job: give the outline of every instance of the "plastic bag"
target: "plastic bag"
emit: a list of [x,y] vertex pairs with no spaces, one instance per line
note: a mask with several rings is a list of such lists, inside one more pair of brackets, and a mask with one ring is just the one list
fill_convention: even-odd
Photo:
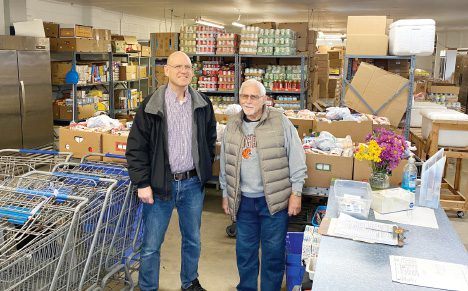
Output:
[[117,119],[113,119],[106,115],[100,115],[98,116],[89,118],[86,123],[88,128],[109,128],[109,129],[122,127],[122,125]]

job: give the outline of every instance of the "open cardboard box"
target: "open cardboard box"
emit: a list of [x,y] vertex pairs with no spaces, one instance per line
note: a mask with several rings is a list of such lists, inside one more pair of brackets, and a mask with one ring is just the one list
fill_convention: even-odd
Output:
[[301,139],[305,136],[310,136],[313,131],[313,120],[305,119],[300,119],[296,118],[288,117],[291,122],[297,130],[298,132],[299,138]]
[[355,121],[346,121],[342,120],[338,121],[325,121],[315,120],[313,130],[315,132],[320,132],[325,131],[329,132],[338,138],[344,138],[348,135],[350,135],[353,142],[365,142],[365,139],[368,134],[372,133],[372,121],[368,120],[359,122]]
[[[125,156],[127,146],[127,142],[128,136],[105,133],[102,136],[102,152],[106,154],[108,153],[111,154],[120,155]],[[111,158],[104,157],[102,161],[109,162],[125,163],[127,159]]]
[[353,157],[346,157],[312,153],[306,153],[307,174],[308,178],[305,181],[304,187],[314,187],[329,188],[333,179],[342,179],[351,180],[353,175]]
[[[81,158],[85,155],[91,153],[102,153],[102,133],[96,132],[89,132],[85,131],[73,130],[68,127],[61,127],[59,131],[59,151],[68,152],[72,152],[74,158]],[[101,160],[101,157],[90,157],[89,160]]]
[[[372,65],[362,62],[350,84],[359,92],[361,96],[367,103],[369,107],[348,87],[345,96],[345,102],[347,107],[359,112],[388,117],[392,125],[397,127],[406,111],[408,96],[408,86],[400,91],[402,87],[408,84],[409,80],[402,77],[384,70]],[[389,100],[397,93],[398,93],[390,102]],[[384,103],[385,106],[379,110]]]

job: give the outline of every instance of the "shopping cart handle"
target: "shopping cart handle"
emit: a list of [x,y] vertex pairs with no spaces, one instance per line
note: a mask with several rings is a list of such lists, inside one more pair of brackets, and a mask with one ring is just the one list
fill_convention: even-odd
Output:
[[34,154],[45,154],[54,155],[58,155],[61,154],[57,151],[41,150],[23,149],[19,149],[20,154],[21,153]]
[[123,155],[120,155],[107,153],[106,155],[105,153],[105,157],[110,158],[125,159],[127,158]]

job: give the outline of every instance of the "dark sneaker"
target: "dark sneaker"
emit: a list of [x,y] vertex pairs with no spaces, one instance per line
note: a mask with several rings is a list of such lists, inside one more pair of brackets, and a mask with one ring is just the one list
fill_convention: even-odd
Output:
[[206,291],[200,284],[198,280],[199,279],[196,279],[192,281],[192,285],[187,288],[181,288],[182,291]]

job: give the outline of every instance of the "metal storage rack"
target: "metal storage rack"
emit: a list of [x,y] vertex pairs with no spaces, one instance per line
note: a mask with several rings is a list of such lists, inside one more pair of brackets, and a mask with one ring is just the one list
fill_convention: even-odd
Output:
[[[142,65],[142,60],[147,60],[147,77],[132,80],[128,80],[122,81],[113,79],[113,65],[112,68],[112,72],[110,78],[111,87],[112,91],[112,98],[114,95],[114,90],[125,90],[136,89],[145,93],[141,90],[142,88],[142,81],[148,81],[149,77],[150,67],[149,61],[150,57],[135,56],[130,53],[110,53],[110,64],[112,64],[115,58],[126,58],[126,62],[128,63],[132,60],[137,60],[137,64],[138,66]],[[109,115],[114,118],[116,113],[124,113],[128,114],[133,109],[129,109],[128,106],[129,97],[127,91],[126,98],[126,102],[125,109],[116,109],[114,103],[114,99],[112,99],[112,107],[110,107],[110,111]],[[149,83],[146,87],[146,94],[144,94],[145,97],[150,94]],[[123,86],[123,88],[115,88],[119,85]]]
[[[70,61],[72,62],[72,66],[76,66],[77,61],[90,61],[88,62],[97,61],[106,61],[108,64],[108,68],[110,68],[112,61],[112,53],[106,52],[51,52],[51,56],[54,56],[54,61]],[[91,84],[85,84],[81,85],[77,84],[52,84],[53,87],[72,86],[75,93],[73,99],[72,120],[56,119],[55,122],[63,122],[78,121],[78,105],[76,101],[76,93],[79,88],[95,88],[100,86],[104,87],[109,95],[109,115],[113,116],[113,94],[112,79],[112,75],[107,72],[108,76],[108,82],[95,83]],[[79,56],[101,56],[102,59],[84,60],[78,60]],[[105,54],[107,57],[106,59],[102,58]],[[71,53],[71,59],[68,57]]]
[[[241,79],[242,70],[241,65],[242,59],[262,58],[285,59],[300,59],[301,71],[301,89],[299,92],[285,91],[271,91],[267,90],[267,94],[292,94],[299,95],[300,99],[301,109],[305,108],[306,80],[304,76],[306,72],[307,56],[301,55],[282,56],[274,55],[261,55],[221,54],[190,54],[187,56],[200,60],[200,57],[233,57],[235,62],[235,91],[221,91],[205,92],[211,94],[234,94],[235,99],[235,103],[239,103],[239,97],[238,95],[241,83]],[[164,60],[168,57],[151,57],[151,68],[155,66],[157,60]],[[151,69],[152,77],[152,84],[156,84],[156,78],[153,69]]]
[[[300,108],[303,109],[305,108],[306,81],[305,77],[306,69],[305,69],[307,64],[306,60],[307,56],[303,55],[289,55],[285,56],[275,55],[246,55],[238,54],[238,61],[237,66],[240,68],[237,70],[241,71],[241,64],[242,58],[260,58],[291,59],[300,59],[301,71],[301,77],[300,86],[301,88],[299,92],[285,91],[273,91],[267,90],[267,94],[294,94],[300,96]],[[240,83],[241,78],[240,74],[238,78]],[[238,89],[240,89],[240,84],[238,84]]]
[[[416,61],[416,55],[408,56],[376,56],[354,55],[345,55],[344,64],[344,74],[342,82],[342,92],[341,96],[340,103],[343,107],[347,86],[355,93],[358,97],[374,115],[378,115],[379,112],[390,102],[404,90],[408,88],[409,95],[408,93],[405,126],[404,132],[406,140],[409,140],[410,130],[411,112],[413,96],[414,80],[414,73]],[[352,72],[353,61],[356,59],[372,59],[395,60],[408,60],[410,63],[409,78],[409,82],[400,88],[400,90],[384,103],[377,109],[371,108],[368,103],[364,100],[357,90],[351,85],[351,81],[353,77]]]

